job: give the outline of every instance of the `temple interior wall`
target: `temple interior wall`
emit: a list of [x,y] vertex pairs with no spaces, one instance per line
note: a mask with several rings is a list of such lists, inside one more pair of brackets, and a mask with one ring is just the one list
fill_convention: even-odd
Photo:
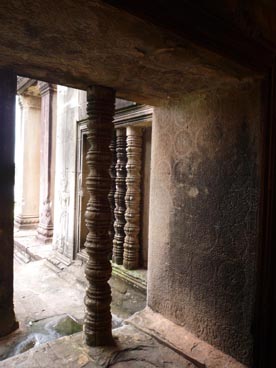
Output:
[[257,231],[260,177],[259,169],[260,147],[258,139],[260,135],[260,96],[258,84],[240,84],[230,90],[218,90],[205,94],[198,93],[154,110],[152,138],[152,163],[149,238],[148,305],[155,311],[182,326],[199,337],[245,363],[250,363],[252,355],[252,338],[251,333],[256,283],[256,254],[258,231]]
[[151,127],[145,127],[143,134],[143,140],[142,163],[142,204],[141,227],[141,232],[140,236],[142,240],[141,261],[142,266],[147,269],[148,253],[148,246],[149,248],[148,239],[149,212],[150,190],[151,164]]
[[71,259],[73,258],[74,244],[74,234],[75,224],[74,220],[75,212],[75,195],[76,173],[76,160],[77,138],[77,121],[84,118],[83,113],[86,108],[86,92],[65,87],[58,86],[57,95],[57,121],[56,144],[55,190],[55,212],[54,229],[53,246],[58,252]]

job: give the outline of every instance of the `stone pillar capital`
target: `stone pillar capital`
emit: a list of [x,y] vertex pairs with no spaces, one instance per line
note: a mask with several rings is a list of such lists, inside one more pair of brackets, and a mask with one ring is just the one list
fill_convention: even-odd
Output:
[[21,108],[21,109],[25,109],[29,108],[38,109],[40,110],[41,106],[41,100],[40,96],[38,96],[27,94],[23,94],[19,96],[19,104]]
[[111,99],[115,98],[115,93],[114,89],[96,85],[92,85],[94,86],[90,86],[87,90],[87,98],[91,100],[92,99],[94,99],[98,101],[103,100]]
[[39,81],[38,84],[39,89],[41,97],[45,95],[50,94],[57,91],[57,86],[53,84],[45,82]]

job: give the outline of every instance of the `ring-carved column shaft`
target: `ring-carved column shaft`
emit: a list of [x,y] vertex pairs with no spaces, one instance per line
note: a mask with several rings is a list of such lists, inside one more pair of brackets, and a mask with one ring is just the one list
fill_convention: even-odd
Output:
[[140,221],[141,173],[141,163],[142,141],[142,132],[141,128],[135,127],[127,127],[127,176],[126,180],[127,188],[125,199],[126,203],[126,210],[125,215],[126,223],[124,229],[125,229],[124,256],[123,264],[126,269],[134,269],[139,267],[139,243]]
[[125,128],[121,128],[116,130],[116,150],[117,154],[116,173],[116,181],[115,204],[115,220],[114,227],[115,233],[113,243],[113,262],[120,265],[123,264],[124,241],[125,235],[124,229],[125,223],[125,208],[126,180],[126,132]]
[[111,265],[109,258],[112,248],[112,243],[109,234],[111,219],[111,212],[108,197],[111,185],[111,179],[109,173],[111,161],[111,152],[109,148],[113,133],[113,121],[115,97],[115,92],[111,89],[99,86],[93,86],[88,89],[87,97],[88,131],[88,139],[90,146],[87,156],[87,161],[89,169],[89,173],[86,182],[90,198],[88,202],[85,217],[88,233],[85,245],[89,257],[85,271],[88,282],[85,299],[86,311],[84,322],[84,334],[86,343],[91,346],[111,345],[113,343],[112,332],[112,321],[110,308],[111,300],[111,291],[108,281],[111,276]]
[[114,131],[111,143],[109,147],[111,152],[111,157],[112,157],[111,161],[111,165],[109,171],[111,179],[111,189],[108,196],[111,210],[111,223],[109,232],[111,240],[113,241],[114,237],[114,226],[115,216],[114,212],[115,208],[115,202],[116,182],[116,164],[117,160],[116,149],[116,136],[115,131]]

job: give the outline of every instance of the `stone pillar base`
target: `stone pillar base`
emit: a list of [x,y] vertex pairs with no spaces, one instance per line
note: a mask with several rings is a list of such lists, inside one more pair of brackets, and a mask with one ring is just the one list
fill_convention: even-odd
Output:
[[46,227],[41,224],[38,226],[37,233],[37,239],[46,244],[47,243],[51,243],[53,239],[53,226],[48,226]]
[[38,216],[30,216],[18,215],[15,217],[14,228],[18,230],[27,230],[36,229],[39,222],[39,220]]

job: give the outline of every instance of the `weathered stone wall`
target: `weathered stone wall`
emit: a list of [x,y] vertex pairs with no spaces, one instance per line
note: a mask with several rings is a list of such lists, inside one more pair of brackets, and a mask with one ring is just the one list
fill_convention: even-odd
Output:
[[14,202],[14,152],[15,144],[14,140],[15,132],[15,106],[16,84],[16,75],[12,72],[5,70],[0,70],[0,124],[1,128],[0,141],[0,232],[0,337],[7,335],[19,326],[15,319],[13,300],[13,254],[14,246],[13,242]]
[[143,137],[142,165],[142,184],[141,194],[142,192],[141,199],[142,203],[141,222],[141,236],[140,236],[142,248],[141,251],[141,256],[142,260],[141,265],[145,268],[147,268],[148,256],[148,243],[149,221],[149,211],[150,189],[151,163],[151,127],[144,128]]
[[57,95],[57,124],[56,147],[56,161],[55,184],[55,211],[54,234],[53,245],[55,250],[72,260],[74,251],[75,207],[76,164],[77,134],[77,121],[87,117],[83,114],[86,110],[86,92],[61,86],[58,86]]
[[241,85],[226,91],[213,91],[206,95],[198,94],[184,98],[180,103],[171,103],[166,107],[155,109],[153,125],[150,219],[150,233],[148,291],[148,303],[151,308],[177,323],[184,326],[199,337],[245,363],[251,361],[252,345],[251,329],[254,303],[257,236],[257,219],[259,195],[259,144],[258,140],[260,121],[259,85]]

